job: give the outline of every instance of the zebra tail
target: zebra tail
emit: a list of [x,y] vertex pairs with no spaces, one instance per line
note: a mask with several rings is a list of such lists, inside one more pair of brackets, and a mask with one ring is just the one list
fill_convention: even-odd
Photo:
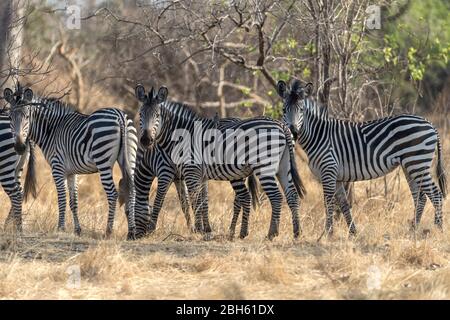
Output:
[[121,164],[122,178],[119,182],[119,196],[118,198],[119,206],[122,206],[123,204],[128,202],[130,190],[133,182],[131,166],[129,159],[128,133],[128,127],[126,121],[126,117],[125,119],[120,116],[121,122],[120,124],[121,128],[121,148],[122,158],[124,163]]
[[292,135],[291,131],[287,128],[287,126],[283,124],[283,126],[285,133],[287,144],[289,148],[290,162],[291,169],[291,173],[295,187],[297,191],[300,198],[301,199],[303,199],[306,194],[306,190],[298,172],[295,159],[295,155],[294,151],[295,145],[295,141],[292,140]]
[[436,172],[438,179],[439,186],[444,198],[446,197],[447,193],[447,182],[446,175],[442,159],[442,151],[440,139],[438,134],[437,148],[438,146],[437,155],[438,159],[437,160]]
[[24,188],[24,199],[26,200],[28,199],[30,194],[35,199],[37,196],[37,178],[35,165],[36,163],[35,151],[35,147],[34,143],[30,141],[29,144],[29,156],[28,161],[27,172],[25,177]]
[[248,186],[250,190],[252,201],[252,206],[254,210],[260,205],[259,201],[258,188],[255,176],[253,174],[248,177]]
[[291,158],[290,156],[291,168],[291,173],[295,187],[296,188],[299,195],[300,199],[303,199],[306,194],[306,190],[298,172],[296,164],[295,159],[292,152]]

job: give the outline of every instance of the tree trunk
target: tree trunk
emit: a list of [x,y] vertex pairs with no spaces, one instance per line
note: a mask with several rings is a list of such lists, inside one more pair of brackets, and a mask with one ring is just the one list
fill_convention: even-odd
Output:
[[226,63],[225,63],[220,66],[219,73],[219,81],[218,86],[217,93],[219,100],[219,114],[221,118],[223,118],[227,117],[227,114],[225,104],[226,103],[225,98],[223,91],[223,85],[225,78],[225,71]]
[[9,65],[7,57],[8,46],[9,34],[10,28],[9,28],[11,21],[11,13],[12,1],[5,0],[0,2],[0,85],[4,85],[9,73]]
[[0,85],[12,85],[11,75],[16,75],[20,74],[19,70],[20,66],[21,52],[23,37],[24,9],[23,3],[19,0],[4,0],[0,2],[0,79]]

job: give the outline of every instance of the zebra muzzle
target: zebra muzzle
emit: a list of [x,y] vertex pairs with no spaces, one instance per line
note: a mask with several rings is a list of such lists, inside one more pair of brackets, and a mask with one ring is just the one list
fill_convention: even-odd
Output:
[[24,153],[26,149],[26,144],[21,141],[16,141],[15,145],[14,143],[14,148],[16,152],[20,155],[24,154]]
[[294,141],[296,141],[298,136],[298,132],[294,126],[292,125],[290,125],[289,128],[292,134]]
[[153,144],[154,143],[153,139],[149,138],[149,134],[148,134],[147,130],[145,130],[142,135],[140,139],[140,142],[142,146],[146,148],[150,148]]

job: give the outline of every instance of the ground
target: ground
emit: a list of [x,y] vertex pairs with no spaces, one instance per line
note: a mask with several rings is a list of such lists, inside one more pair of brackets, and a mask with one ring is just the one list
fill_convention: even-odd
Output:
[[[55,232],[57,217],[56,192],[46,164],[40,158],[38,167],[40,192],[38,198],[24,203],[24,235],[19,237],[9,230],[0,231],[0,299],[89,299],[94,298],[153,299],[450,299],[450,238],[448,230],[449,199],[444,202],[444,233],[433,227],[434,210],[428,201],[420,228],[415,233],[410,230],[409,223],[413,216],[413,203],[403,174],[396,171],[383,180],[355,183],[354,217],[359,231],[357,238],[348,239],[346,226],[342,219],[337,219],[334,237],[329,238],[321,237],[324,226],[324,213],[321,186],[311,175],[303,157],[297,157],[297,162],[308,193],[301,205],[302,236],[297,240],[293,239],[288,206],[283,206],[280,236],[271,241],[265,240],[270,220],[270,204],[263,199],[261,207],[251,214],[249,238],[229,241],[226,237],[232,213],[233,192],[228,182],[210,182],[210,215],[215,237],[210,241],[203,241],[199,235],[190,233],[184,222],[174,187],[170,191],[159,219],[157,231],[149,237],[138,241],[126,241],[127,226],[122,207],[117,214],[113,238],[106,241],[102,237],[106,225],[107,203],[97,175],[80,177],[80,217],[83,229],[82,237],[73,236],[70,210],[67,214],[67,232]],[[9,201],[5,193],[0,192],[0,222],[5,220],[9,208]],[[447,168],[450,163],[448,147],[445,153]]]

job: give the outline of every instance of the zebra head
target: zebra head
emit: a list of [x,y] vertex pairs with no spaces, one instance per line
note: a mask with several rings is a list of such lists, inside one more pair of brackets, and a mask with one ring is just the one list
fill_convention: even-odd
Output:
[[304,114],[305,109],[307,106],[307,98],[311,95],[312,91],[312,85],[313,84],[309,83],[304,86],[302,86],[299,80],[294,80],[290,89],[284,81],[280,80],[277,84],[277,91],[279,95],[283,100],[283,120],[289,127],[295,139],[297,139],[297,136],[301,129],[303,124]]
[[153,87],[150,92],[146,95],[144,87],[142,85],[138,85],[135,90],[136,97],[142,104],[139,110],[139,123],[140,129],[139,136],[139,140],[142,146],[148,149],[152,148],[161,130],[161,108],[160,104],[166,100],[168,94],[168,90],[166,87],[162,86],[155,95]]
[[10,88],[5,88],[4,93],[4,98],[11,106],[10,119],[11,117],[11,127],[14,139],[15,139],[14,147],[17,153],[21,155],[25,152],[26,148],[26,142],[28,137],[30,126],[30,108],[29,103],[31,103],[33,99],[33,91],[29,88],[23,88],[18,82],[15,93]]

